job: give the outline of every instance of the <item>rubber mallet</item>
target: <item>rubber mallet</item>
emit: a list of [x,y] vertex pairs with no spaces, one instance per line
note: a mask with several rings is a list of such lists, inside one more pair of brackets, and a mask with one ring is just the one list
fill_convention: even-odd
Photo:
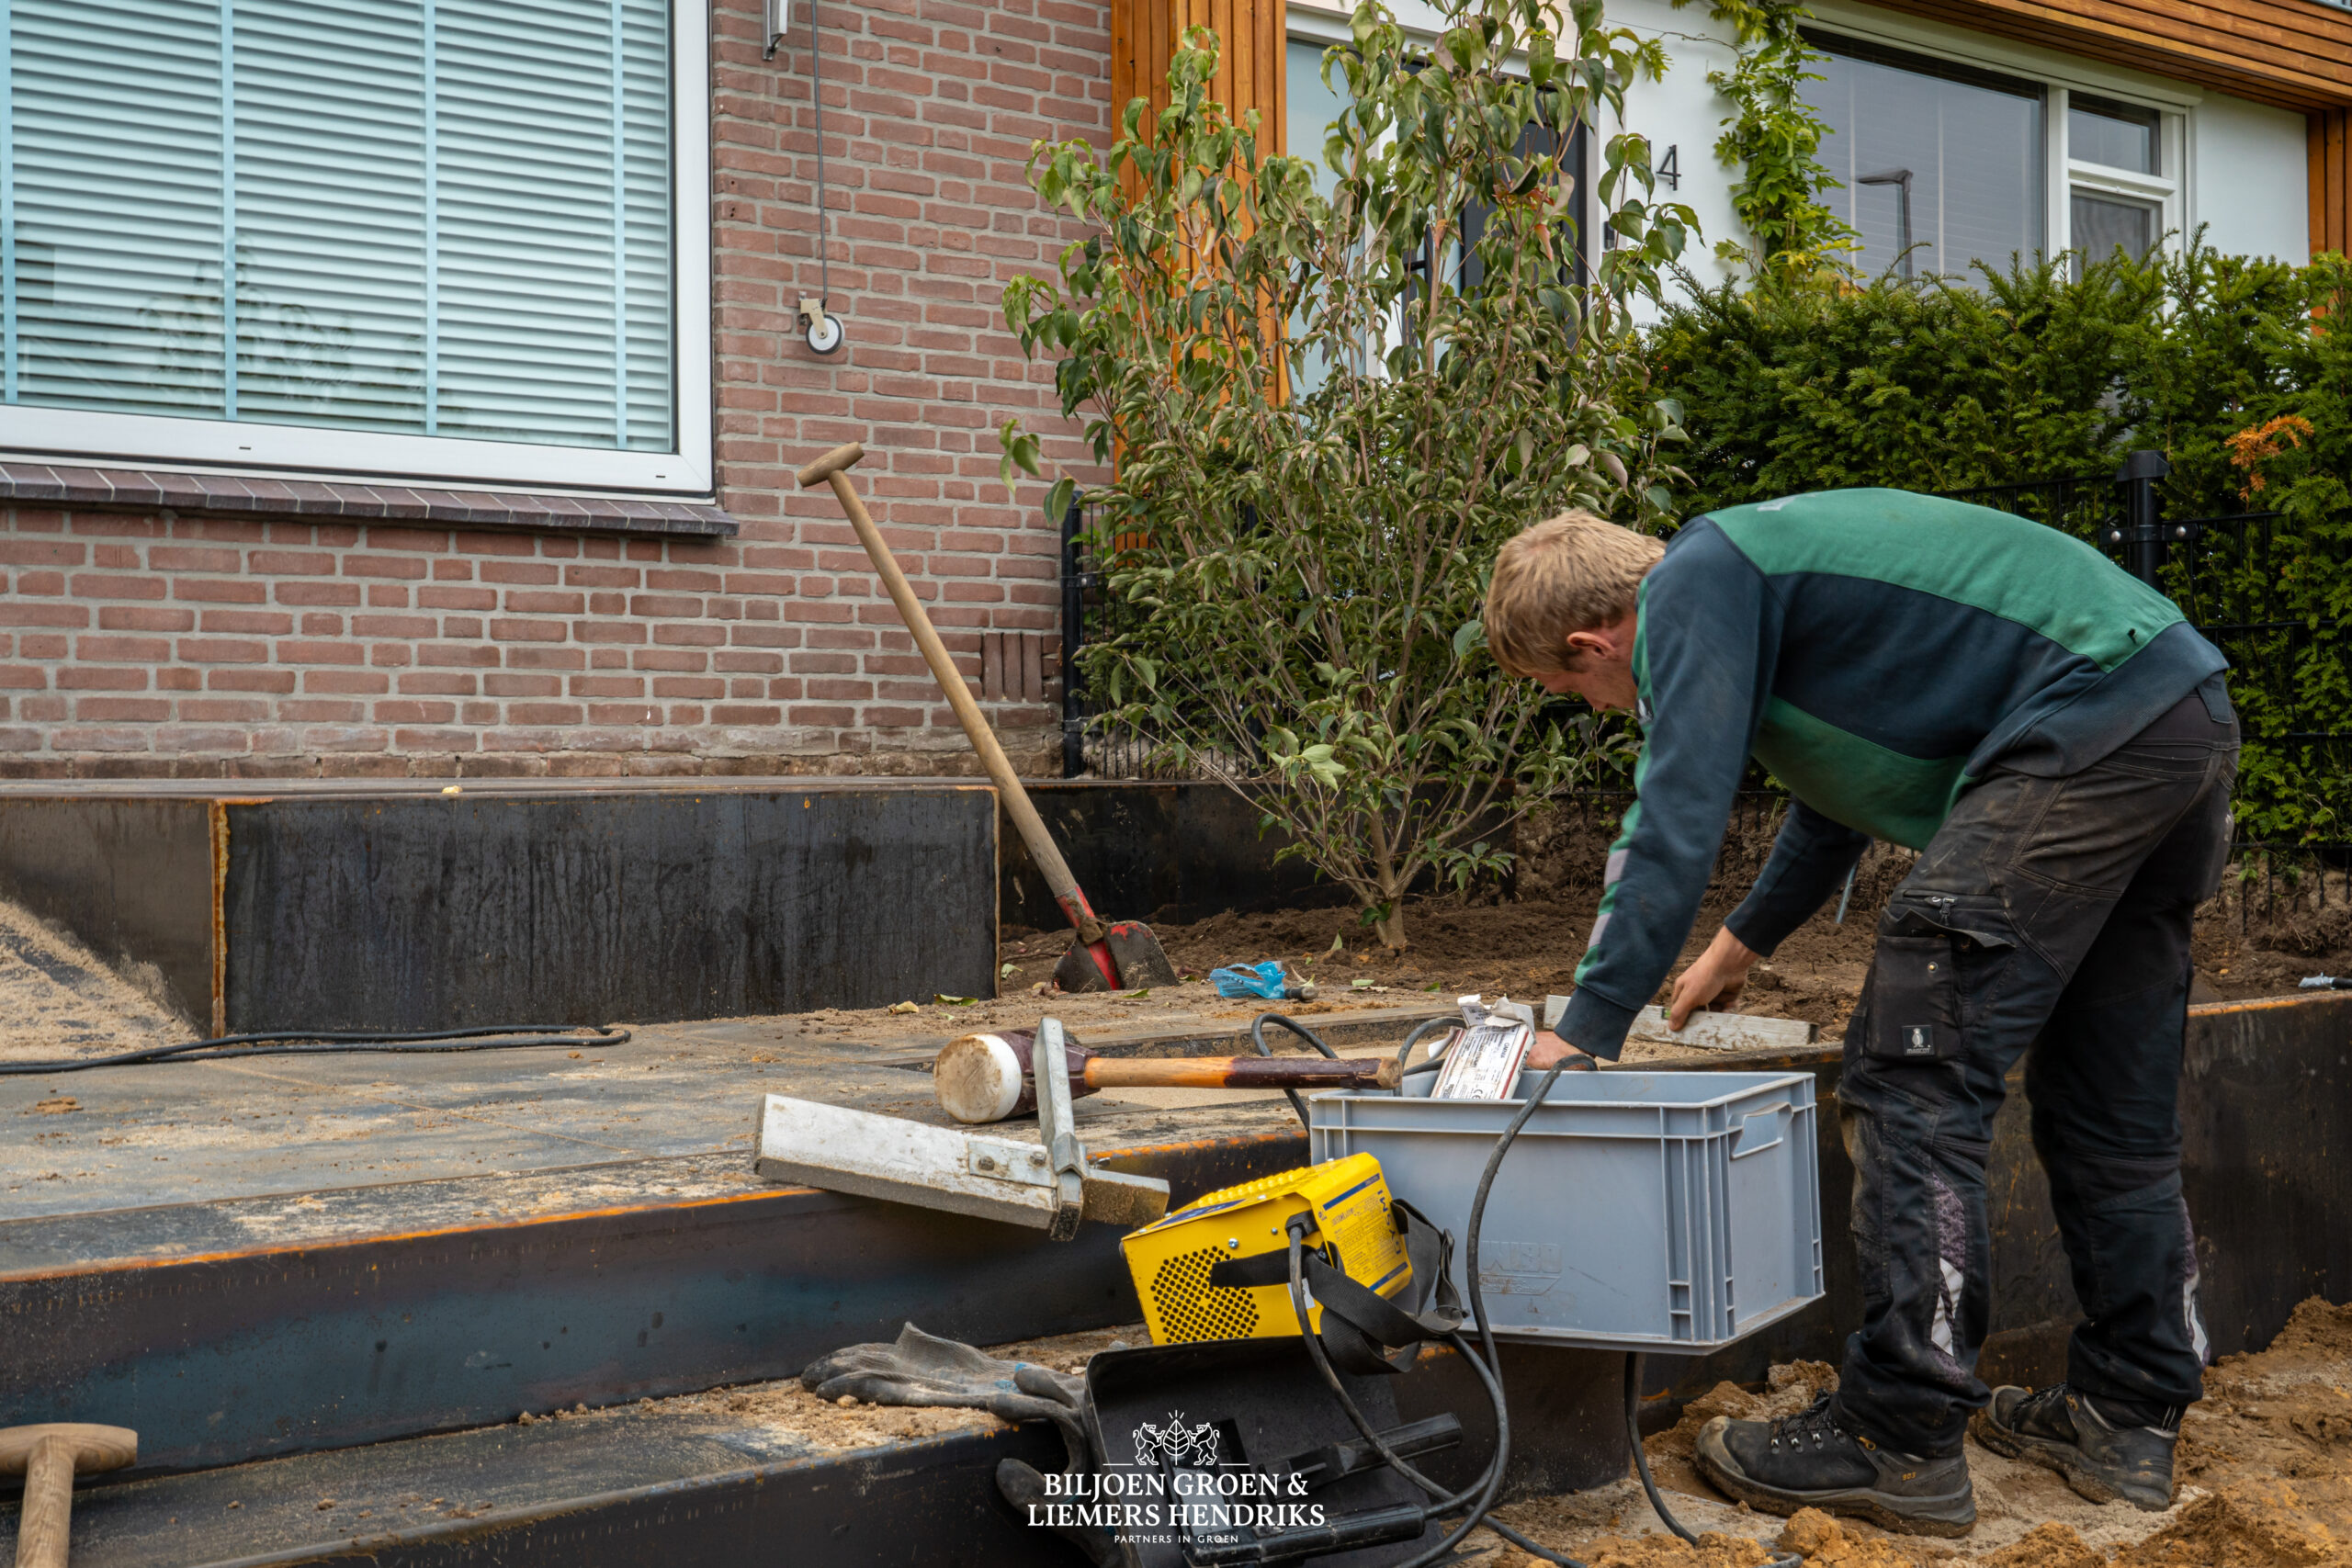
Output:
[[[1066,1050],[1072,1098],[1119,1088],[1200,1088],[1240,1090],[1393,1089],[1400,1079],[1400,1066],[1393,1057],[1329,1059],[1317,1056],[1275,1057],[1107,1057],[1071,1044]],[[966,1034],[943,1048],[933,1064],[934,1090],[940,1105],[960,1122],[993,1123],[1036,1109],[1031,1036],[1025,1032]]]
[[1076,931],[1077,940],[1055,970],[1055,982],[1066,992],[1136,989],[1178,984],[1178,976],[1154,932],[1139,920],[1104,921],[1095,914],[912,590],[846,473],[865,455],[860,444],[851,443],[831,450],[797,471],[797,481],[804,488],[828,483],[866,551],[878,576],[999,793],[1002,805],[1057,901]]
[[24,1474],[25,1480],[17,1533],[16,1568],[66,1568],[74,1480],[75,1475],[119,1468],[132,1462],[137,1457],[137,1434],[132,1430],[103,1425],[54,1423],[0,1429],[0,1474]]

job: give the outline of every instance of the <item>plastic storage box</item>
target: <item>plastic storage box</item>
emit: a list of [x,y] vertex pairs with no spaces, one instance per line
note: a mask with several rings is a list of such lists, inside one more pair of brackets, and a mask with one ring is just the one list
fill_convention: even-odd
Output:
[[[1824,1292],[1815,1081],[1810,1074],[1614,1071],[1564,1073],[1508,1153],[1487,1205],[1478,1263],[1487,1318],[1498,1337],[1589,1348],[1704,1353],[1788,1315]],[[1468,1304],[1466,1245],[1470,1207],[1492,1145],[1523,1102],[1429,1100],[1433,1075],[1418,1075],[1402,1095],[1363,1091],[1329,1092],[1310,1099],[1312,1154],[1317,1162],[1365,1152],[1378,1158],[1391,1192],[1455,1235],[1454,1279]],[[1522,1073],[1515,1094],[1530,1093],[1542,1074]]]

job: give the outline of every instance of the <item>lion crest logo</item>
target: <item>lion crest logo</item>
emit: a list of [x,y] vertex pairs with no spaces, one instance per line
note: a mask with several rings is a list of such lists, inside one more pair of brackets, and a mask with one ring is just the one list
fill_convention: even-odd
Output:
[[1164,1461],[1183,1468],[1211,1468],[1216,1464],[1219,1445],[1217,1432],[1207,1421],[1188,1427],[1182,1412],[1172,1413],[1164,1426],[1147,1422],[1139,1424],[1131,1434],[1137,1465],[1153,1468]]

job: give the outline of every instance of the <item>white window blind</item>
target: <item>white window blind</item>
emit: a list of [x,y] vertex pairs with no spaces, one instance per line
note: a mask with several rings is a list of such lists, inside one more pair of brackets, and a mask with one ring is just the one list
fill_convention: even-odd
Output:
[[669,0],[0,0],[0,400],[22,407],[623,451],[670,452],[679,442]]

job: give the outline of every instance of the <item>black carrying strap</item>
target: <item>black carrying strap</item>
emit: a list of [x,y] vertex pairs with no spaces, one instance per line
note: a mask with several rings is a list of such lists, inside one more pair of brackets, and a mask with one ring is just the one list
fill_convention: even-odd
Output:
[[1411,1272],[1411,1306],[1400,1305],[1345,1274],[1313,1251],[1304,1254],[1305,1277],[1314,1298],[1324,1309],[1320,1338],[1333,1366],[1357,1374],[1395,1373],[1409,1370],[1421,1342],[1442,1337],[1457,1328],[1466,1315],[1450,1274],[1453,1239],[1405,1201],[1392,1199],[1392,1213],[1404,1244]]

